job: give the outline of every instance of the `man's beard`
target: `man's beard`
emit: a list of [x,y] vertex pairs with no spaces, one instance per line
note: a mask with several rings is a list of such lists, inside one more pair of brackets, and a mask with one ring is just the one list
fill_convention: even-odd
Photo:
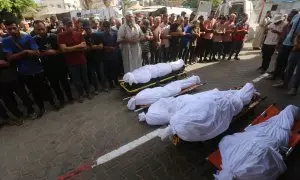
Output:
[[126,20],[127,25],[131,28],[136,26],[133,25],[135,25],[135,21],[133,20]]

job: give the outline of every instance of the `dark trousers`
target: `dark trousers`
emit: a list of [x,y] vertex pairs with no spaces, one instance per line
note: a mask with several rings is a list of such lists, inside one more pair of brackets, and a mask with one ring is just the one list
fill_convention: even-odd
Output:
[[108,81],[111,83],[114,81],[116,84],[118,81],[118,75],[119,73],[117,67],[117,60],[118,60],[115,52],[106,52],[104,55],[104,72],[106,76]]
[[180,44],[172,44],[171,47],[171,61],[176,61],[179,56],[180,46]]
[[189,45],[181,45],[181,46],[179,54],[179,58],[183,59],[186,65],[187,63],[187,61],[189,53]]
[[14,98],[14,92],[23,102],[23,103],[27,109],[28,113],[32,113],[34,111],[32,105],[33,107],[33,103],[32,101],[29,97],[26,91],[24,85],[18,80],[14,80],[16,81],[4,82],[0,83],[1,89],[0,87],[0,92],[1,98],[7,108],[15,117],[20,118],[22,114],[21,113],[17,106],[17,104]]
[[189,63],[196,62],[196,56],[197,58],[196,50],[196,46],[190,46],[189,51]]
[[263,61],[262,62],[261,67],[265,72],[269,67],[269,66],[272,56],[275,51],[276,45],[269,45],[263,44],[262,49],[262,57]]
[[284,77],[284,72],[286,68],[289,56],[291,51],[293,47],[291,46],[286,46],[284,45],[280,48],[279,53],[277,57],[275,67],[273,76],[276,78],[279,77],[283,79]]
[[97,79],[97,66],[96,62],[97,64],[96,60],[92,59],[88,59],[87,65],[88,75],[88,76],[89,81],[97,92],[99,89],[99,83]]
[[232,46],[232,42],[223,42],[223,49],[224,57],[227,55],[229,55],[231,51]]
[[229,57],[230,59],[233,55],[234,53],[236,58],[237,58],[239,54],[243,47],[244,43],[244,41],[233,41],[232,44],[231,53],[230,51]]
[[40,109],[44,109],[44,101],[48,101],[49,103],[53,105],[54,103],[53,96],[48,85],[47,84],[44,73],[42,73],[44,72],[33,75],[22,75],[22,79],[25,84],[31,92],[34,99],[36,103]]
[[207,59],[207,57],[210,57],[212,53],[213,41],[212,39],[203,39],[204,53],[204,57],[203,55],[204,59]]
[[169,51],[170,53],[169,47],[162,46],[161,48],[162,50],[162,56],[163,62],[168,62],[169,60],[169,54],[170,56]]
[[288,63],[285,75],[284,82],[287,87],[294,73],[295,68],[297,67],[295,78],[293,83],[292,88],[294,88],[298,89],[298,88],[300,84],[300,52],[291,52],[288,59]]
[[68,65],[68,69],[71,75],[76,88],[78,93],[78,96],[83,96],[84,94],[84,89],[87,94],[91,93],[90,92],[90,87],[88,79],[87,66],[87,64],[80,64],[76,65]]
[[203,42],[203,38],[198,38],[197,42],[196,51],[197,57],[201,58],[200,59],[200,61],[201,61],[204,55],[205,50]]
[[150,64],[151,56],[150,52],[142,52],[143,65],[145,65]]
[[220,57],[223,55],[223,43],[221,42],[213,42],[213,47],[212,54],[213,54],[212,56],[214,59],[217,54],[219,58]]

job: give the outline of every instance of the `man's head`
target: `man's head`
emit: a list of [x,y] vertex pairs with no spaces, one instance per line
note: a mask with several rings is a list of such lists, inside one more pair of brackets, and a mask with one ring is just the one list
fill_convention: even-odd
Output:
[[116,20],[113,16],[112,18],[111,16],[110,21],[111,26],[115,26],[116,24]]
[[211,19],[213,19],[215,15],[215,11],[211,11],[211,12],[208,18]]
[[287,21],[290,22],[296,14],[298,14],[298,11],[294,9],[288,14]]
[[109,32],[111,27],[110,22],[106,21],[104,21],[102,25],[103,29],[103,30],[105,33]]
[[34,31],[38,36],[42,37],[47,35],[47,30],[45,25],[43,21],[38,20],[34,22]]
[[161,17],[160,16],[156,16],[158,17],[155,17],[154,22],[154,26],[157,27],[160,25],[161,21]]
[[196,13],[194,12],[193,11],[190,15],[190,21],[194,20],[196,16]]
[[189,24],[189,20],[188,17],[184,17],[184,21],[183,22],[184,26],[188,25]]
[[169,19],[168,14],[163,14],[163,21],[166,25],[169,21]]
[[127,13],[126,11],[125,20],[126,18],[126,23],[130,26],[131,26],[136,23],[135,22],[134,16],[132,12],[133,11],[128,11]]
[[242,21],[245,22],[249,21],[248,20],[248,14],[246,13],[244,13],[242,17],[243,17]]
[[51,16],[50,19],[50,23],[53,25],[55,25],[57,21],[56,17],[55,16]]
[[236,16],[233,12],[231,15],[230,13],[229,20],[230,22],[234,22],[236,18]]
[[143,29],[148,29],[150,27],[150,23],[148,19],[143,19],[142,24],[141,26],[145,28]]
[[186,16],[186,12],[184,11],[181,12],[181,17],[185,18],[184,17]]
[[25,31],[28,31],[30,28],[29,23],[26,21],[21,21],[20,26],[21,24],[21,28]]
[[122,20],[118,18],[117,20],[116,18],[116,26],[118,30],[119,28],[122,24]]
[[8,34],[14,37],[16,37],[20,36],[20,29],[16,21],[5,21],[5,22],[4,24],[7,30]]
[[170,20],[170,21],[172,24],[175,20],[175,15],[176,14],[172,13],[169,20]]
[[224,24],[226,20],[225,16],[221,15],[219,18],[219,22],[222,24]]
[[182,25],[184,20],[183,17],[179,17],[176,21],[176,22],[178,25]]
[[271,17],[271,11],[267,11],[266,13],[266,17]]
[[91,33],[91,29],[90,22],[87,20],[82,20],[80,21],[82,28],[87,32],[85,33],[90,34]]
[[198,21],[201,23],[205,22],[204,21],[204,17],[202,15],[198,17]]
[[66,17],[63,21],[64,29],[65,27],[66,32],[72,32],[73,30],[73,24],[71,20],[67,18]]
[[97,29],[98,27],[98,21],[96,20],[92,20],[90,21],[91,23],[91,28],[93,29]]

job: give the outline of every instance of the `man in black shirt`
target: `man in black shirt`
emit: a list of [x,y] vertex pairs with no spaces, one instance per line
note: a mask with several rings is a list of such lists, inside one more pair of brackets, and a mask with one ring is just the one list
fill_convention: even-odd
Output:
[[34,38],[38,44],[42,62],[45,72],[46,76],[48,79],[52,88],[53,88],[56,95],[60,103],[61,107],[65,105],[65,100],[63,91],[60,86],[60,82],[62,86],[70,103],[72,103],[73,99],[69,83],[67,77],[67,70],[65,65],[63,61],[63,57],[60,53],[57,41],[57,37],[55,34],[51,33],[47,33],[47,31],[45,25],[42,21],[36,21],[34,27],[35,31],[37,34]]
[[180,49],[180,45],[181,37],[184,36],[185,32],[184,34],[183,19],[182,17],[179,17],[174,24],[171,24],[170,29],[170,36],[171,34],[170,44],[172,45],[171,48],[171,60],[175,62],[179,54]]

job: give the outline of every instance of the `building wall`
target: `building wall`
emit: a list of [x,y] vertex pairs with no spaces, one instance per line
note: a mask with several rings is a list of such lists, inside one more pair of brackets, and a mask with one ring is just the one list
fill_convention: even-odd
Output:
[[59,8],[70,10],[78,10],[82,9],[80,3],[80,1],[78,0],[42,0],[41,3],[43,6]]

